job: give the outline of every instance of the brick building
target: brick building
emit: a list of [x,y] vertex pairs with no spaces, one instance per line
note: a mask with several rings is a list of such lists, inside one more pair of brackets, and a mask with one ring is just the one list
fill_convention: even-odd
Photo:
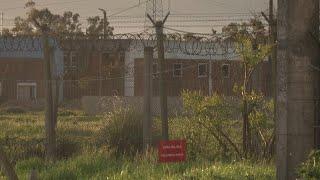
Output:
[[[207,95],[215,93],[230,96],[234,95],[234,86],[237,85],[241,86],[243,82],[243,70],[241,67],[241,62],[238,60],[210,60],[201,60],[179,59],[166,59],[166,64],[165,77],[167,84],[167,90],[168,96],[179,96],[183,90],[200,91],[205,95]],[[252,86],[256,91],[268,96],[270,95],[269,83],[270,81],[269,62],[263,62],[255,72],[251,81]],[[144,60],[142,59],[135,59],[134,90],[134,96],[143,96],[144,90]],[[153,95],[157,96],[159,92],[159,81],[156,68],[157,64],[154,62],[153,75]]]
[[[45,76],[44,71],[44,63],[43,56],[42,43],[40,39],[34,39],[11,37],[13,38],[6,38],[0,39],[0,95],[3,100],[17,100],[20,102],[25,101],[29,102],[30,101],[37,102],[45,97],[44,84],[45,86],[44,79]],[[52,74],[53,77],[56,78],[60,77],[63,73],[63,54],[61,50],[52,44],[56,44],[51,39],[49,43],[53,45],[53,53],[51,58],[53,63]],[[63,93],[61,87],[60,92],[60,99],[62,99]]]
[[[126,69],[125,66],[125,52],[129,45],[129,41],[125,40],[108,41],[98,40],[94,40],[90,41],[86,40],[76,40],[70,43],[70,41],[64,42],[64,70],[65,68],[64,77],[64,98],[69,99],[80,98],[84,96],[111,96],[115,95],[124,96],[124,78]],[[75,48],[75,43],[77,47]]]
[[[165,77],[167,84],[167,90],[168,96],[179,96],[182,90],[200,91],[205,95],[207,95],[215,93],[230,96],[234,95],[233,89],[235,85],[242,85],[243,69],[241,66],[240,56],[235,53],[234,47],[230,46],[224,53],[221,48],[215,51],[217,55],[203,55],[199,54],[195,55],[191,55],[187,52],[177,51],[171,51],[171,49],[178,49],[175,47],[166,47],[167,51],[165,55],[166,60]],[[131,47],[131,51],[127,52],[126,57],[126,65],[133,70],[127,73],[125,81],[125,96],[143,96],[144,86],[144,66],[143,51],[138,51]],[[253,74],[250,83],[253,89],[267,96],[271,96],[271,89],[269,85],[271,78],[271,67],[268,61],[264,60],[257,68]],[[157,97],[159,90],[157,56],[155,51],[153,66],[153,94]],[[191,47],[187,45],[183,45],[186,47]]]
[[[143,96],[144,71],[143,46],[139,43],[126,40],[112,40],[108,41],[100,40],[94,40],[90,41],[86,40],[68,40],[63,43],[63,51],[57,47],[54,48],[53,58],[54,66],[53,76],[63,78],[63,82],[60,87],[60,99],[79,99],[85,96]],[[217,55],[213,56],[203,55],[191,55],[187,53],[179,51],[171,51],[171,48],[166,47],[166,70],[167,90],[169,96],[179,96],[182,90],[196,90],[201,92],[206,95],[214,93],[223,94],[228,96],[233,95],[233,88],[235,84],[241,84],[242,70],[238,56],[231,50],[225,54],[217,51]],[[13,100],[36,100],[44,97],[44,68],[43,53],[41,49],[41,41],[24,39],[23,48],[17,39],[8,39],[0,41],[0,94],[3,98]],[[270,95],[270,72],[268,62],[263,62],[254,74],[251,83],[254,88],[266,95]],[[153,91],[154,96],[158,96],[158,67],[156,59],[154,59],[153,66]],[[5,41],[9,41],[13,45],[11,50],[5,47]]]

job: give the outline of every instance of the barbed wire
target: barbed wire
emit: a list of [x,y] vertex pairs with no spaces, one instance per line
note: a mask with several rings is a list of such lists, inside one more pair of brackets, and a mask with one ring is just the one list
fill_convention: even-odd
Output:
[[[62,50],[63,51],[90,51],[103,52],[126,51],[130,50],[143,51],[145,47],[154,47],[156,50],[157,39],[156,34],[149,33],[146,31],[139,33],[130,33],[109,35],[105,39],[103,35],[61,34],[53,33],[49,34],[50,43],[53,48]],[[187,33],[184,34],[180,33],[164,34],[164,43],[166,52],[171,53],[180,53],[192,56],[192,55],[203,56],[222,56],[235,53],[235,47],[234,42],[228,40],[228,35],[224,34],[196,34],[192,37],[185,36]],[[0,36],[0,53],[11,52],[41,52],[43,48],[42,43],[42,35],[18,35],[14,36]]]

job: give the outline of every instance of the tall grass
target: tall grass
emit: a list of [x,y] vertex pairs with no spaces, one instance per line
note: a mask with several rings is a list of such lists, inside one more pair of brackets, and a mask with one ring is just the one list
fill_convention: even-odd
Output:
[[[101,136],[101,131],[106,130],[107,125],[105,116],[88,116],[79,111],[60,111],[58,119],[58,130],[59,160],[54,163],[49,163],[44,160],[44,112],[28,112],[21,114],[9,114],[5,112],[0,112],[0,145],[6,150],[16,169],[20,179],[28,179],[31,170],[35,169],[38,173],[40,179],[105,179],[275,179],[275,171],[273,165],[261,163],[239,162],[223,162],[212,159],[201,158],[193,159],[188,158],[187,163],[175,164],[158,164],[155,151],[145,155],[138,154],[131,156],[115,156],[113,150],[104,146],[100,146],[96,144],[97,137]],[[184,138],[182,129],[186,127],[184,118],[170,119],[171,137],[176,138]],[[160,121],[154,120],[155,128],[159,125]],[[3,175],[0,172],[0,179],[4,179]]]
[[215,163],[203,161],[199,162],[189,162],[178,164],[158,164],[154,155],[147,157],[138,156],[133,159],[128,159],[127,157],[115,158],[104,153],[95,152],[95,153],[78,156],[74,158],[47,165],[42,159],[31,159],[19,162],[16,166],[20,179],[27,179],[30,171],[35,167],[38,171],[40,179],[48,180],[55,179],[63,180],[82,179],[216,179],[237,180],[241,179],[256,180],[264,180],[275,179],[274,170],[271,166],[264,164],[253,164],[242,162],[236,162],[227,164],[221,163]]

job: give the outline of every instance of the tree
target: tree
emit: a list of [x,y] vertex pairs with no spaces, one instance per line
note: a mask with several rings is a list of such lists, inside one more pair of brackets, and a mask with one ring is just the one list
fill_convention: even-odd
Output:
[[12,34],[9,28],[3,28],[2,32],[2,36],[12,36]]
[[[70,11],[66,11],[61,15],[52,13],[48,8],[40,9],[36,8],[36,3],[31,0],[24,5],[27,10],[26,17],[24,18],[19,16],[15,18],[14,22],[14,26],[11,30],[12,34],[20,35],[41,34],[44,30],[49,32],[67,36],[70,35],[82,35],[84,34],[81,28],[82,24],[80,22],[80,16],[78,13],[74,13]],[[102,35],[104,30],[104,20],[97,16],[87,18],[88,26],[86,29],[87,35],[93,36]],[[108,20],[105,25],[106,27],[106,35],[107,37],[113,34],[114,28],[109,26]],[[43,30],[39,27],[44,28]]]
[[22,35],[27,34],[27,35],[34,34],[40,34],[44,31],[59,34],[84,34],[81,30],[81,24],[79,20],[80,15],[78,13],[74,13],[69,11],[63,13],[63,15],[53,14],[50,10],[46,8],[42,9],[37,9],[34,1],[29,1],[25,4],[25,8],[27,8],[26,19],[19,16],[15,18],[14,22],[15,26],[11,30],[11,32],[18,35]]
[[249,119],[249,116],[252,111],[253,107],[249,105],[256,99],[256,95],[253,89],[251,88],[249,83],[253,73],[256,68],[269,54],[271,50],[271,46],[267,44],[256,44],[256,40],[253,36],[241,35],[237,35],[237,39],[236,43],[237,47],[237,53],[241,56],[242,60],[241,62],[243,67],[243,84],[239,89],[242,100],[243,108],[242,112],[243,118],[243,148],[244,154],[247,154],[249,149],[252,147],[250,145],[251,141],[251,131]]
[[56,30],[54,31],[64,34],[74,34],[79,35],[83,34],[81,27],[82,24],[81,24],[79,20],[80,16],[78,13],[74,13],[70,11],[67,11],[66,13],[65,11],[63,15],[59,17],[59,21],[57,21]]
[[245,36],[251,39],[254,43],[258,43],[262,44],[267,42],[268,38],[268,34],[266,29],[263,23],[259,18],[255,17],[251,19],[250,18],[249,22],[245,22],[241,24],[237,23],[231,23],[228,25],[222,28],[222,32],[227,35],[234,41],[236,41],[238,36],[241,35],[241,36]]
[[227,26],[223,27],[222,32],[228,35],[228,39],[236,43],[237,53],[241,56],[242,60],[243,74],[243,84],[239,87],[236,86],[235,90],[239,92],[242,98],[243,110],[242,114],[243,118],[243,150],[246,156],[250,147],[251,149],[251,131],[249,119],[250,113],[253,112],[255,101],[259,100],[259,97],[250,86],[249,82],[254,71],[263,60],[270,54],[272,48],[272,44],[268,44],[268,34],[266,29],[262,21],[259,18],[255,17],[249,21],[241,24],[237,23],[231,23]]
[[29,22],[22,18],[22,17],[19,16],[14,19],[14,26],[11,31],[13,31],[11,32],[18,35],[29,34],[33,34],[33,30],[34,30]]
[[[104,20],[102,19],[98,16],[93,16],[95,17],[90,17],[87,19],[88,25],[87,29],[86,30],[86,34],[90,36],[94,36],[103,35],[104,29]],[[109,22],[107,21],[105,25],[106,27],[106,37],[107,37],[113,34],[113,32],[114,28],[109,26]]]

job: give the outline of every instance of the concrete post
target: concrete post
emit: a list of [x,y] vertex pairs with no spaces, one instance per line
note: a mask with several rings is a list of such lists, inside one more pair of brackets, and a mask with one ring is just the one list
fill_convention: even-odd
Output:
[[152,120],[152,113],[151,115],[152,107],[152,72],[153,52],[153,48],[151,47],[146,47],[144,50],[144,67],[145,65],[144,72],[144,99],[144,112],[143,131],[143,145],[144,151],[147,151],[148,149],[151,145],[152,138],[151,134]]
[[212,61],[211,56],[210,54],[209,69],[209,79],[208,77],[209,85],[209,89],[208,87],[209,93],[208,92],[209,96],[212,96],[213,94],[213,81],[212,74],[213,76],[212,71]]
[[314,37],[318,38],[319,16],[319,0],[278,0],[278,46],[277,75],[277,108],[276,115],[277,119],[276,123],[277,143],[277,179],[282,180],[287,179],[291,180],[296,179],[296,174],[298,166],[304,161],[314,146],[314,123],[316,120],[317,114],[315,106],[317,91],[318,89],[316,80],[318,72],[311,67],[316,64],[319,57],[318,49],[314,41]]
[[48,160],[55,160],[56,156],[56,132],[55,123],[56,125],[54,110],[53,106],[54,106],[53,100],[52,77],[50,58],[51,57],[52,50],[49,44],[49,40],[48,36],[45,32],[43,36],[43,40],[44,62],[45,75],[46,91],[46,100],[45,121],[46,142],[46,155]]
[[99,95],[100,99],[102,96],[102,60],[103,56],[102,52],[99,52],[99,93],[98,91]]
[[164,40],[163,27],[164,23],[161,21],[157,21],[155,27],[156,27],[157,41],[159,67],[160,71],[159,78],[159,88],[161,112],[162,130],[162,139],[167,141],[168,139],[169,141],[169,136],[168,117],[167,96],[166,81],[166,74],[165,70],[166,66],[165,59],[164,44]]

